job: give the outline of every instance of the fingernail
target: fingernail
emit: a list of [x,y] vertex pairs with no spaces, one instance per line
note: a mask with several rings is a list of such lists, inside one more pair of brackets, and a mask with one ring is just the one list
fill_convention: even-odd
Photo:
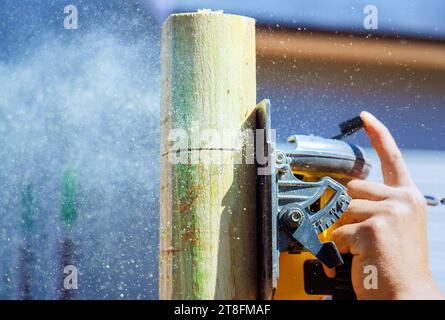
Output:
[[375,116],[372,114],[366,111],[362,111],[360,114],[360,116],[362,119],[366,127],[366,125],[367,121],[372,120],[370,121],[377,120]]

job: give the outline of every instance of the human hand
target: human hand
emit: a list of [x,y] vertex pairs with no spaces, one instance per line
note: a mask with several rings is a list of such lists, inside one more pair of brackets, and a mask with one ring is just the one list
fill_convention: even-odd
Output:
[[[368,112],[362,112],[361,116],[365,124],[365,129],[381,161],[384,184],[369,181],[353,180],[347,185],[348,193],[353,199],[348,209],[340,219],[331,235],[339,250],[342,254],[351,253],[353,257],[351,270],[353,287],[358,299],[442,299],[443,297],[433,280],[429,267],[428,260],[427,225],[426,220],[426,203],[423,196],[414,183],[408,170],[401,153],[388,129],[378,120]],[[365,288],[365,279],[369,274],[364,272],[366,266],[373,266],[377,273],[377,288]],[[327,275],[331,277],[335,276],[335,269],[325,269]]]

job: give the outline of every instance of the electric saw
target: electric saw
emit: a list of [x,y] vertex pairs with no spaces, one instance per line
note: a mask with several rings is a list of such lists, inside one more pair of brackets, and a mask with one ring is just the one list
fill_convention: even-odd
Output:
[[334,243],[329,241],[321,242],[319,235],[328,229],[342,216],[351,201],[343,184],[354,178],[364,179],[368,176],[371,166],[363,151],[359,146],[340,140],[364,126],[359,117],[340,124],[341,134],[329,139],[316,136],[294,135],[288,138],[288,144],[276,145],[271,125],[270,104],[269,100],[263,100],[257,107],[257,130],[264,130],[263,158],[268,160],[259,165],[259,174],[257,183],[259,216],[260,256],[260,295],[262,299],[271,299],[277,286],[279,267],[279,254],[284,252],[293,253],[310,252],[321,262],[331,268],[341,266],[345,263]]

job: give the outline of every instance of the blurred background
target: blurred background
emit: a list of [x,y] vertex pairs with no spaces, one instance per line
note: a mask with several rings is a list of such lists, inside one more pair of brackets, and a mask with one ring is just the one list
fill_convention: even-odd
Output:
[[[0,299],[156,299],[158,295],[159,103],[160,27],[169,14],[206,8],[254,17],[257,21],[257,66],[258,100],[269,98],[272,103],[272,121],[280,142],[292,133],[328,136],[338,133],[337,124],[363,110],[372,112],[387,124],[401,147],[417,183],[424,193],[445,197],[445,89],[445,2],[437,0],[372,1],[220,0],[89,0],[2,0],[0,7]],[[441,289],[445,291],[445,239],[442,235],[445,225],[445,206],[438,206],[428,211],[431,267]],[[79,288],[69,296],[61,290],[62,266],[68,262],[79,268]],[[64,7],[71,4],[78,9],[79,24],[76,30],[64,30]],[[375,5],[378,21],[374,29],[365,29],[366,5]],[[370,179],[381,180],[378,158],[368,149],[374,166]],[[349,140],[369,148],[369,142],[362,132]]]

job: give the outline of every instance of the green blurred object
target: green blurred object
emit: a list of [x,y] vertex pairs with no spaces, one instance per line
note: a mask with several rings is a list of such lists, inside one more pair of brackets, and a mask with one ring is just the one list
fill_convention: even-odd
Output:
[[62,205],[61,214],[62,222],[68,227],[72,227],[76,221],[78,217],[79,209],[79,204],[77,200],[77,187],[76,174],[73,169],[68,169],[63,172],[62,181]]
[[[69,168],[63,171],[61,184],[62,192],[61,220],[65,228],[65,233],[61,248],[60,257],[61,270],[63,270],[65,266],[76,264],[76,245],[73,236],[73,227],[78,218],[80,205],[79,198],[79,187],[77,181],[77,175],[75,169]],[[75,298],[75,291],[66,289],[63,284],[64,280],[64,274],[60,280],[59,297],[62,300],[71,300]]]
[[31,183],[25,183],[23,187],[21,195],[22,213],[22,222],[24,242],[20,255],[20,274],[19,278],[21,291],[20,296],[22,300],[32,300],[32,294],[33,271],[34,259],[34,253],[32,247],[32,239],[37,212],[34,196],[34,189]]
[[36,212],[33,193],[34,193],[33,186],[27,182],[23,187],[21,201],[23,210],[22,214],[22,218],[23,228],[25,233],[30,233],[32,231],[36,217]]

